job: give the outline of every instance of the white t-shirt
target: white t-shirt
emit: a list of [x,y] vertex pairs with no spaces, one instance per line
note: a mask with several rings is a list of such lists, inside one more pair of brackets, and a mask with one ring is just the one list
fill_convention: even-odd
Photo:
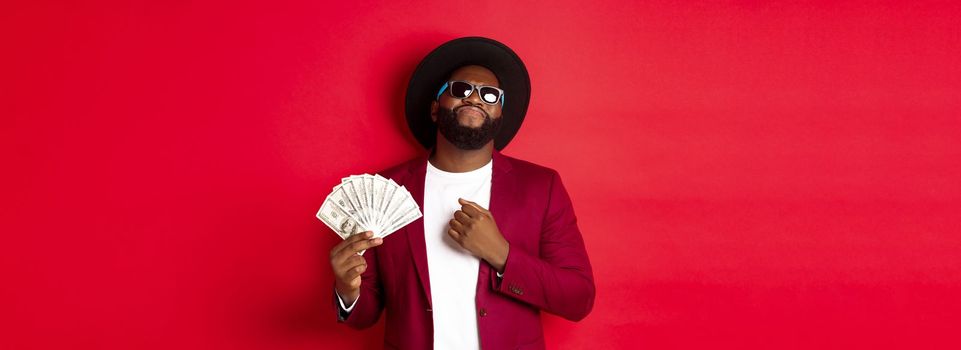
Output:
[[425,181],[424,206],[424,227],[432,303],[432,313],[434,329],[434,349],[479,349],[479,338],[477,325],[476,296],[478,272],[480,260],[463,248],[446,233],[455,211],[462,209],[457,199],[462,198],[472,201],[485,208],[489,208],[492,172],[492,160],[484,166],[473,171],[458,173],[446,172],[438,169],[428,162]]

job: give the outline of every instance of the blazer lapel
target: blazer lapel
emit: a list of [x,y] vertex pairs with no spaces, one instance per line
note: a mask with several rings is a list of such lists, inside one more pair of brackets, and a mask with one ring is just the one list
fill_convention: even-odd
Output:
[[[406,226],[407,234],[411,255],[413,259],[419,280],[426,295],[428,304],[432,309],[432,302],[430,285],[429,280],[423,217]],[[423,213],[424,205],[423,201],[425,180],[427,166],[428,156],[423,156],[409,168],[410,175],[409,180],[406,185],[413,198]]]
[[[492,155],[493,162],[492,167],[491,193],[488,208],[495,220],[499,217],[506,217],[510,203],[511,196],[514,192],[513,188],[514,184],[506,174],[511,170],[512,166],[508,158],[502,155],[495,149]],[[479,264],[477,287],[477,295],[481,295],[481,289],[487,286],[487,281],[490,281],[491,269],[491,265],[483,262]],[[510,241],[509,232],[501,228],[501,233]]]
[[488,210],[489,210],[496,220],[498,213],[505,212],[510,203],[510,198],[512,194],[514,185],[506,175],[512,168],[512,165],[507,157],[503,156],[500,152],[495,150],[493,153],[491,196]]

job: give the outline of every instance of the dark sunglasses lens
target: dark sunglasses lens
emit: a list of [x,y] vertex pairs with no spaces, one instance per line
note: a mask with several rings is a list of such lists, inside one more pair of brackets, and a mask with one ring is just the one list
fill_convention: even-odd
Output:
[[499,90],[489,87],[484,87],[480,89],[480,97],[484,102],[493,104],[498,101],[499,95]]
[[462,82],[453,82],[451,85],[451,92],[454,97],[460,98],[464,98],[468,97],[471,93],[473,89],[472,85]]

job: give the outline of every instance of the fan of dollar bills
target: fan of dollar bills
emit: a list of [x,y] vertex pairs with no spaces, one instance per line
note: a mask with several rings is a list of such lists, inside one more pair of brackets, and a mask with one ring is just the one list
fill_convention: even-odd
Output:
[[341,184],[335,186],[322,205],[316,216],[341,237],[345,239],[355,234],[366,231],[373,231],[373,237],[385,237],[417,219],[422,216],[419,206],[405,187],[399,185],[392,180],[378,175],[363,174],[350,176],[342,179]]

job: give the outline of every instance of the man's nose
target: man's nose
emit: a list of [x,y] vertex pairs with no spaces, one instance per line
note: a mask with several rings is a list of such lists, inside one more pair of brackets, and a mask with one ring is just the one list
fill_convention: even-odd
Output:
[[465,102],[469,102],[471,104],[476,106],[480,106],[482,102],[480,98],[480,92],[476,90],[474,90],[465,100]]

